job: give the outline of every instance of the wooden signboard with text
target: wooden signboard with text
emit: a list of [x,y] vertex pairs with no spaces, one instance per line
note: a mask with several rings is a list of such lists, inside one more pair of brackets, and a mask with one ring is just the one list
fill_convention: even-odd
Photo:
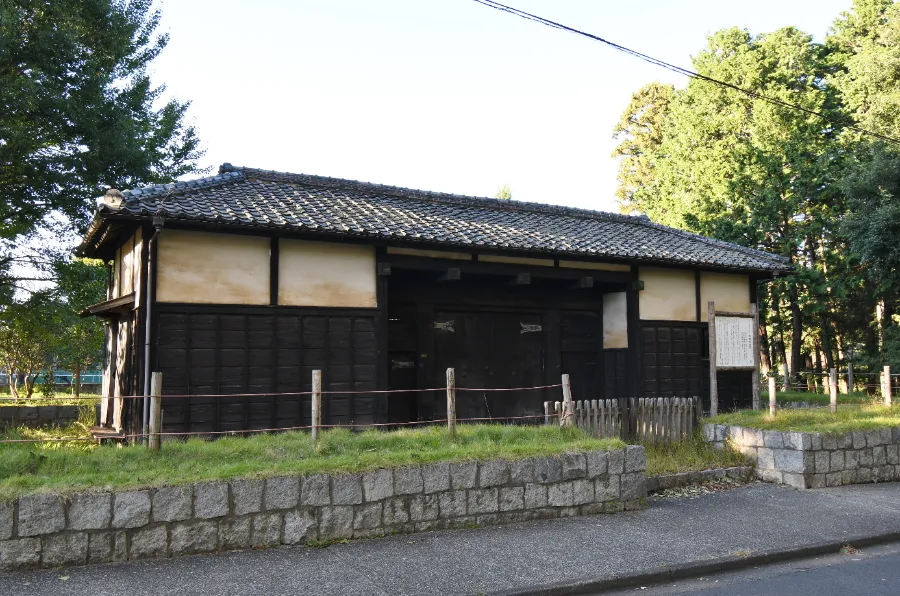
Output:
[[717,370],[746,370],[753,371],[752,380],[752,401],[754,410],[760,408],[759,360],[759,325],[757,304],[750,304],[750,313],[716,312],[714,302],[710,301],[708,305],[710,378],[710,415],[715,416],[718,412],[718,393]]

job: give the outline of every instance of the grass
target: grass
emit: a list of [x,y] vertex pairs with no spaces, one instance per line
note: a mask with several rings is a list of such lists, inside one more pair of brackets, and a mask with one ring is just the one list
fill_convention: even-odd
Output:
[[[806,402],[812,405],[830,405],[830,396],[827,394],[822,394],[799,391],[782,392],[778,391],[776,394],[776,402]],[[838,404],[871,404],[880,401],[879,397],[873,396],[859,392],[848,395],[838,395]],[[761,400],[764,406],[768,404],[769,396],[768,391],[761,391]]]
[[647,454],[647,475],[652,476],[710,469],[749,465],[748,461],[743,455],[729,447],[720,450],[715,448],[704,440],[702,436],[698,431],[688,441],[658,444],[644,444]]
[[55,397],[49,398],[44,398],[36,391],[30,399],[21,397],[16,402],[7,391],[6,393],[0,393],[0,407],[9,406],[41,406],[54,405],[58,406],[79,405],[88,405],[92,406],[100,401],[102,396],[98,394],[92,394],[82,393],[78,398],[66,393],[57,393]]
[[775,416],[769,416],[767,410],[742,410],[708,419],[710,423],[733,425],[764,429],[784,431],[789,430],[841,434],[852,431],[900,426],[900,407],[889,408],[882,405],[863,405],[858,407],[841,407],[833,414],[827,409],[777,410]]
[[[212,441],[193,439],[182,442],[164,442],[160,453],[152,453],[142,446],[99,446],[89,443],[43,443],[0,446],[0,500],[7,500],[26,493],[55,491],[64,493],[82,489],[140,487],[252,476],[358,471],[411,464],[483,458],[517,458],[566,452],[621,448],[625,444],[616,439],[593,439],[576,429],[563,429],[553,426],[462,425],[455,440],[450,438],[445,428],[431,427],[412,430],[350,432],[341,428],[324,432],[317,449],[308,434],[295,432],[247,437],[227,437]],[[6,438],[48,438],[52,436],[77,436],[84,431],[79,425],[63,429],[43,430],[17,429]]]

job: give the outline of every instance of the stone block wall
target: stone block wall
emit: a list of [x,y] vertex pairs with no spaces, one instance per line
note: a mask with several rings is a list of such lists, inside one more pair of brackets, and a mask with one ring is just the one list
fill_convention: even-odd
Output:
[[7,426],[11,427],[20,426],[37,427],[64,426],[78,421],[80,406],[6,406],[0,407],[0,427]]
[[670,489],[721,481],[727,480],[744,483],[753,478],[753,466],[739,466],[735,467],[722,468],[666,474],[655,476],[647,476],[647,494],[665,491]]
[[704,428],[706,440],[721,448],[727,441],[754,462],[756,476],[765,481],[788,485],[798,488],[818,488],[854,484],[900,480],[900,428],[890,428],[834,434],[788,431],[782,432],[734,426],[706,424]]
[[646,505],[645,448],[631,445],[625,449],[510,460],[447,462],[358,473],[248,478],[128,491],[26,495],[13,502],[0,503],[0,569],[17,569],[121,561],[359,537],[503,523],[639,509]]

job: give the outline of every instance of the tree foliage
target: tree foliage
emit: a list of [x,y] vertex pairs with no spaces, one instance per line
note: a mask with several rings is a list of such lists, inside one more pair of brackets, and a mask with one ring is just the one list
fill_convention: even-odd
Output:
[[93,206],[92,198],[102,195],[106,186],[123,188],[163,182],[197,170],[197,160],[202,154],[194,127],[185,121],[189,102],[162,100],[165,87],[151,84],[147,66],[166,47],[168,36],[156,32],[161,14],[151,8],[153,0],[13,0],[0,3],[0,193],[5,197],[0,206],[0,237],[10,238],[33,231],[53,211],[64,214],[77,226],[83,225]]
[[39,292],[31,295],[27,300],[9,305],[0,315],[0,354],[5,372],[8,377],[9,389],[13,398],[28,398],[32,396],[36,376],[50,364],[54,350],[58,343],[57,331],[61,317],[60,304],[48,292]]
[[768,318],[766,355],[773,362],[790,362],[792,371],[833,365],[848,345],[862,343],[875,353],[879,350],[873,318],[879,301],[885,306],[889,326],[900,286],[896,246],[900,213],[896,149],[889,150],[847,126],[853,124],[896,136],[900,123],[900,7],[889,0],[856,0],[852,10],[839,16],[824,44],[791,26],[758,36],[737,27],[710,34],[706,46],[692,58],[696,72],[823,114],[824,118],[776,105],[703,80],[692,79],[681,90],[653,83],[636,92],[613,133],[620,142],[614,154],[621,158],[618,195],[621,210],[645,212],[659,222],[786,256],[794,263],[794,273],[770,283],[761,308]]

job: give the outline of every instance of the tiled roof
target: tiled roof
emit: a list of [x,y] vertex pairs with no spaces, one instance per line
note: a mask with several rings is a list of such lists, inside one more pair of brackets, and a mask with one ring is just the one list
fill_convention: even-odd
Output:
[[534,203],[431,192],[332,178],[235,167],[225,163],[216,176],[122,192],[124,200],[118,207],[103,201],[82,247],[91,244],[104,218],[112,215],[146,217],[159,214],[178,221],[276,229],[445,246],[531,252],[649,262],[672,263],[744,270],[781,271],[789,269],[789,262],[782,257],[655,224],[646,218]]

